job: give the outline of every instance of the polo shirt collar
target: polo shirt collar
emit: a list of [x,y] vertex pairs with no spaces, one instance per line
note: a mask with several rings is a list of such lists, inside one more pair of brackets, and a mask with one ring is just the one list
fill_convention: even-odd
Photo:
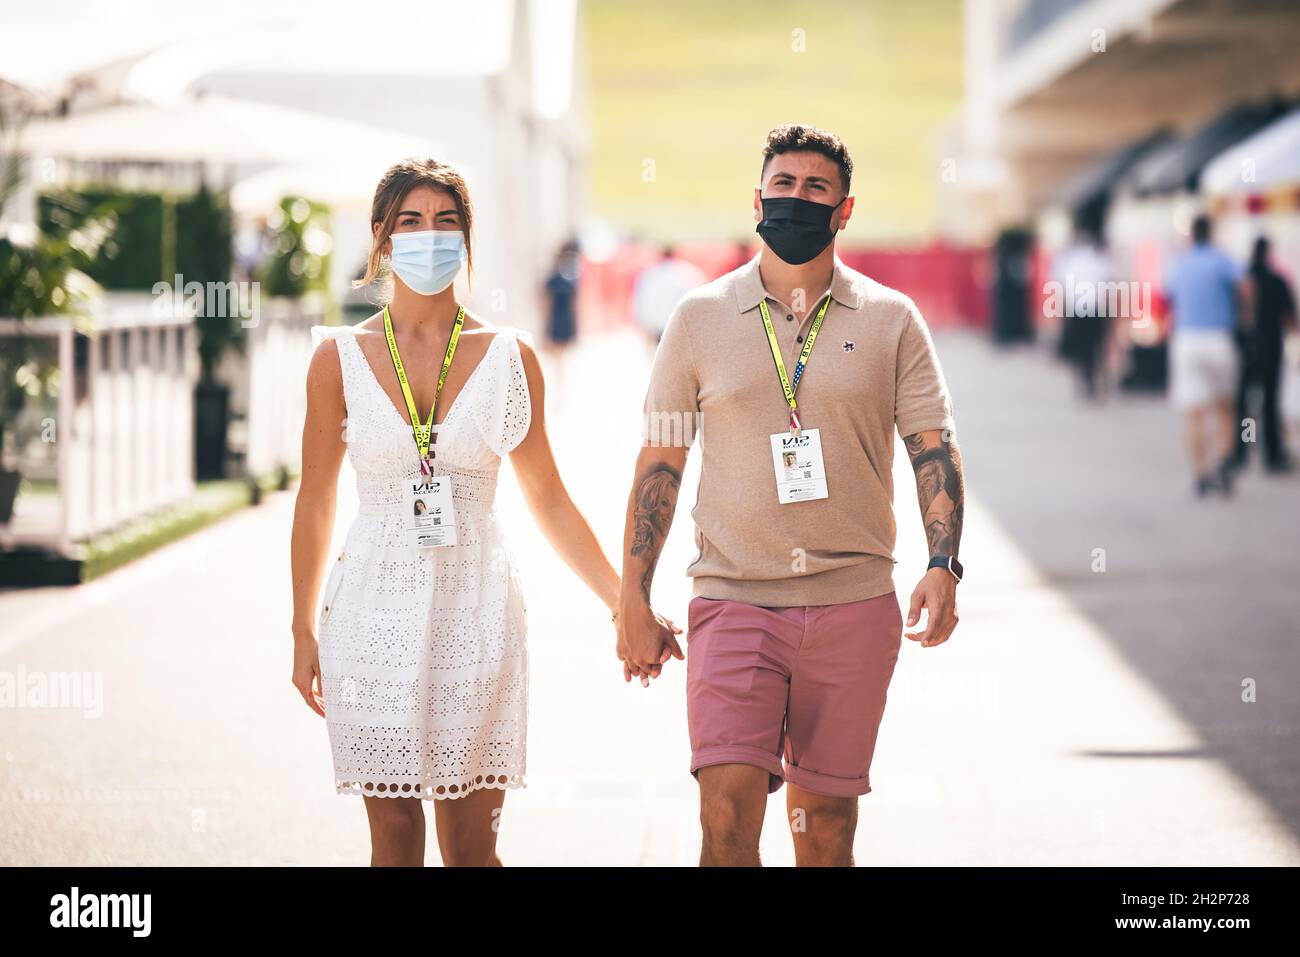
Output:
[[[755,255],[748,263],[740,268],[735,285],[738,310],[743,313],[756,308],[768,295],[763,285],[759,269],[759,255]],[[837,254],[833,258],[833,268],[830,292],[833,299],[849,309],[856,310],[861,307],[861,297],[848,273],[848,269]]]

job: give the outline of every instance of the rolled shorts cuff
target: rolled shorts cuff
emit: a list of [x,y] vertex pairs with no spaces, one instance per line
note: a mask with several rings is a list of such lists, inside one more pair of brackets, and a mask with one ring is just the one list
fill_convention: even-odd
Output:
[[785,780],[793,785],[813,793],[833,797],[855,797],[870,793],[872,789],[869,782],[869,775],[856,778],[843,778],[799,768],[787,763],[783,770]]
[[700,768],[724,764],[741,764],[759,767],[769,772],[769,781],[768,792],[772,793],[780,789],[784,781],[782,762],[778,756],[757,747],[741,745],[715,745],[701,748],[693,752],[690,770],[694,776]]

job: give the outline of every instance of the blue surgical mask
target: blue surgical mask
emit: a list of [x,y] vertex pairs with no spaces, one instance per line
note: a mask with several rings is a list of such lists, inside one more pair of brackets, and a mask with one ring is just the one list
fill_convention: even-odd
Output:
[[392,243],[391,261],[393,270],[410,289],[422,295],[438,294],[453,282],[467,258],[463,233],[459,230],[425,230],[393,233],[390,238]]

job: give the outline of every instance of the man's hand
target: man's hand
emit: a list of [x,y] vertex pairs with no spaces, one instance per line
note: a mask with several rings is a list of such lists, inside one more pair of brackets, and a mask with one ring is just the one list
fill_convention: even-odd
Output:
[[623,663],[625,681],[630,681],[633,676],[640,677],[643,687],[647,687],[651,678],[658,677],[664,664],[673,656],[681,660],[685,658],[675,637],[682,630],[669,620],[653,611],[647,604],[639,603],[621,609],[616,620],[617,640],[616,653]]
[[905,637],[920,642],[921,647],[932,647],[944,643],[949,637],[958,623],[955,600],[956,580],[945,568],[934,568],[929,570],[916,587],[912,595],[906,627],[914,627],[919,620],[922,608],[928,611],[927,625],[924,631],[907,632]]

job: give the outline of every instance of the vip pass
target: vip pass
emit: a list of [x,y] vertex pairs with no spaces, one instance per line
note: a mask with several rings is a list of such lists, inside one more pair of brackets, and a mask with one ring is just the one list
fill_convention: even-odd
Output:
[[421,424],[406,374],[399,355],[389,310],[386,306],[383,313],[386,336],[392,359],[409,413],[420,462],[421,479],[407,483],[406,504],[404,526],[408,543],[416,549],[458,545],[457,528],[453,498],[453,484],[451,475],[433,475],[432,428],[438,401],[454,356],[464,317],[464,307],[458,309],[440,371],[433,402],[427,421]]
[[777,433],[770,436],[771,451],[777,486],[779,505],[828,498],[828,492],[819,429],[803,430],[798,416],[796,392],[830,302],[829,294],[822,304],[813,322],[802,349],[792,378],[788,376],[765,300],[760,302],[760,308],[769,344],[784,395],[790,410],[790,428],[788,433]]

